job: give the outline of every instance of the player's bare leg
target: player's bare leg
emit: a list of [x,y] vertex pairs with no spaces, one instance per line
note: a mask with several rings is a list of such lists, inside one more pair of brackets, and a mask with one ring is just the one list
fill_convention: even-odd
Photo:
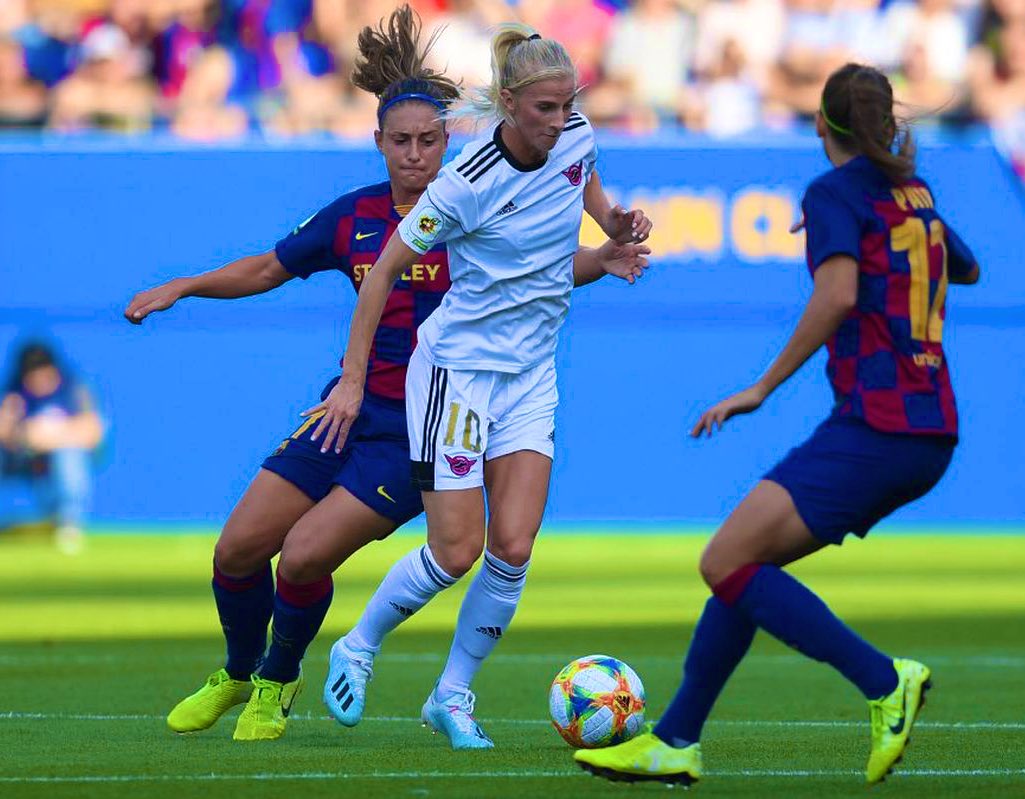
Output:
[[315,503],[292,483],[269,471],[261,469],[230,515],[215,546],[214,567],[214,593],[227,644],[228,656],[225,666],[211,674],[199,690],[180,702],[167,717],[168,725],[177,732],[193,732],[211,727],[230,707],[248,701],[252,690],[251,675],[262,659],[266,646],[267,629],[273,609],[273,582],[270,572],[270,559],[280,550],[289,530]]
[[310,509],[297,521],[284,540],[278,565],[278,573],[294,585],[306,585],[331,575],[350,557],[369,543],[386,538],[396,529],[396,523],[373,510],[341,486],[335,486],[326,497]]
[[348,557],[371,541],[385,537],[395,529],[395,522],[380,515],[343,488],[337,486],[298,521],[286,537],[279,560],[272,626],[272,641],[266,659],[253,679],[254,691],[238,720],[234,735],[235,740],[273,740],[284,734],[288,717],[302,688],[301,662],[309,645],[319,630],[331,602],[333,591],[331,573]]
[[463,601],[449,658],[436,687],[424,707],[422,717],[432,728],[444,732],[455,749],[490,748],[493,744],[473,717],[475,698],[470,688],[473,679],[483,663],[505,633],[515,613],[523,588],[534,541],[539,530],[547,497],[552,459],[540,453],[524,450],[496,458],[485,465],[485,477],[489,511],[487,545],[483,563],[471,584]]
[[811,534],[798,513],[789,493],[777,483],[764,480],[759,482],[730,515],[708,543],[701,558],[699,568],[706,583],[713,588],[744,565],[755,563],[767,563],[784,566],[817,551],[825,546]]
[[356,726],[362,717],[366,684],[369,679],[371,665],[387,634],[429,602],[436,594],[454,584],[473,564],[483,550],[484,528],[484,495],[479,487],[464,490],[423,493],[428,521],[428,542],[407,554],[392,567],[368,603],[357,625],[332,648],[329,673],[324,690],[324,702],[331,714],[344,726]]
[[709,600],[695,633],[685,667],[685,681],[654,732],[665,743],[680,747],[695,744],[702,724],[724,683],[745,653],[757,626],[809,657],[834,666],[863,692],[870,705],[872,725],[872,753],[867,774],[870,782],[880,780],[901,757],[928,683],[928,669],[912,661],[896,661],[875,649],[839,620],[815,594],[780,568],[822,548],[801,517],[787,489],[768,479],[759,483],[714,536],[701,558],[700,571],[716,596]]

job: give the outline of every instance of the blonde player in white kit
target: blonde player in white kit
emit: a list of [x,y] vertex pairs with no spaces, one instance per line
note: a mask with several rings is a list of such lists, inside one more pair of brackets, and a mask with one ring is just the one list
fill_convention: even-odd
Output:
[[[563,47],[521,25],[501,27],[492,42],[493,83],[472,105],[497,121],[438,174],[386,247],[363,286],[353,318],[341,381],[320,408],[326,412],[313,438],[326,431],[324,446],[339,445],[359,411],[373,334],[394,281],[435,244],[447,243],[452,284],[440,307],[421,325],[406,380],[407,416],[414,479],[422,489],[428,525],[428,542],[399,561],[382,582],[356,627],[334,646],[323,699],[338,721],[351,727],[361,718],[372,662],[384,635],[471,569],[487,543],[483,564],[463,602],[448,663],[421,712],[424,723],[445,734],[455,749],[489,748],[494,745],[475,720],[470,682],[513,618],[546,502],[554,447],[554,416],[558,401],[554,354],[573,287],[600,278],[612,255],[620,257],[617,274],[632,281],[645,265],[646,246],[607,242],[600,251],[577,251],[584,202],[610,236],[623,242],[644,240],[651,225],[641,212],[609,209],[594,171],[597,149],[592,125],[572,108],[577,93],[576,70]],[[491,513],[485,529],[484,487]]]

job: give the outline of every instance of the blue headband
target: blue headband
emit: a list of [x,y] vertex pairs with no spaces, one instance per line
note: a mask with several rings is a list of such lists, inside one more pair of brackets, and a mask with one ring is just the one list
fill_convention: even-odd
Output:
[[443,111],[447,108],[444,101],[430,95],[418,92],[407,92],[405,93],[400,93],[380,106],[377,114],[379,122],[383,121],[383,117],[388,110],[397,103],[409,100],[416,100],[426,102],[434,106]]

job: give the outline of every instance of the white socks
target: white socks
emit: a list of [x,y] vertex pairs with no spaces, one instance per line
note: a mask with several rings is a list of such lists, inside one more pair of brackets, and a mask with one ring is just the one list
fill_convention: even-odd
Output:
[[369,601],[358,623],[344,638],[344,644],[350,651],[377,654],[385,636],[397,626],[423,607],[438,593],[454,584],[457,580],[449,575],[438,565],[428,545],[424,545],[406,555],[393,566]]
[[443,699],[454,694],[465,694],[484,660],[491,652],[507,629],[514,615],[524,587],[528,563],[518,567],[507,564],[485,550],[482,566],[473,580],[465,596],[459,614],[456,631],[449,657],[435,692],[437,699]]

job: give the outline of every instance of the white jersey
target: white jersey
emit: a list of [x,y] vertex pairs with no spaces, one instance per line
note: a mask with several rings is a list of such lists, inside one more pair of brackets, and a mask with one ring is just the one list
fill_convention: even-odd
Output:
[[446,241],[452,286],[437,309],[418,329],[418,345],[426,347],[434,363],[445,368],[521,373],[554,356],[558,334],[567,313],[573,284],[573,258],[578,249],[584,188],[594,169],[597,153],[593,128],[584,116],[573,113],[543,165],[532,166],[519,163],[500,139],[501,122],[470,144],[438,174],[397,230],[408,247],[424,254],[440,241]]

